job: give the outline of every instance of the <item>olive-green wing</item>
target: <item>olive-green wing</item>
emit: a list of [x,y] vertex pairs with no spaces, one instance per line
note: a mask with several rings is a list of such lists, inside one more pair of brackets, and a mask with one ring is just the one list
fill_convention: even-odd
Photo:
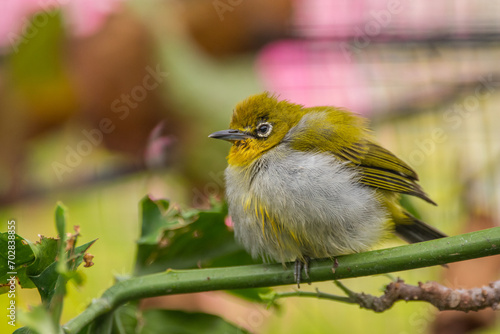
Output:
[[416,182],[418,181],[418,177],[415,171],[404,162],[389,151],[378,145],[372,142],[365,140],[350,145],[338,150],[330,150],[334,155],[342,160],[347,161],[354,165],[361,173],[361,182],[367,185],[375,188],[419,197],[432,204],[436,205]]
[[416,172],[404,162],[389,151],[376,144],[367,141],[368,150],[359,163],[358,167],[361,169],[361,182],[367,185],[380,189],[416,196],[432,204],[436,205],[416,182],[418,179]]

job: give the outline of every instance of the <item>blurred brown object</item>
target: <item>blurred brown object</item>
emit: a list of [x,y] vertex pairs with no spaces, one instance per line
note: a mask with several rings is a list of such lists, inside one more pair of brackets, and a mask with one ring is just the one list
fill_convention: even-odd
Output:
[[[498,279],[500,268],[500,256],[492,256],[449,264],[449,269],[444,271],[444,275],[443,284],[452,288],[467,288],[480,287]],[[467,313],[455,311],[443,311],[438,314],[429,332],[437,334],[461,334],[469,333],[475,330],[488,328],[494,324],[496,317],[496,312],[491,309]],[[476,214],[471,216],[464,233],[490,228],[496,226],[492,217],[484,214]]]
[[91,36],[72,40],[69,53],[71,70],[76,83],[76,87],[81,103],[81,112],[80,117],[93,128],[99,128],[99,122],[104,118],[110,118],[116,126],[112,132],[104,136],[103,141],[109,149],[129,154],[140,161],[150,133],[168,111],[160,98],[166,84],[166,69],[161,68],[159,61],[153,57],[154,51],[154,46],[152,38],[144,23],[127,10],[123,10],[110,16],[105,26],[97,33]]
[[[109,16],[103,26],[95,34],[84,37],[72,37],[59,41],[61,59],[57,64],[61,64],[63,74],[67,79],[61,87],[45,82],[36,82],[35,90],[46,91],[51,94],[39,94],[41,101],[33,100],[33,91],[27,104],[17,90],[8,85],[10,79],[0,80],[0,97],[4,96],[2,106],[7,109],[0,117],[3,136],[0,145],[0,157],[5,163],[1,171],[7,181],[2,185],[0,203],[8,203],[46,191],[48,189],[38,189],[36,184],[24,184],[26,172],[25,159],[30,143],[49,131],[63,127],[67,122],[73,122],[84,131],[96,134],[104,119],[110,131],[96,135],[94,146],[103,144],[110,150],[124,154],[131,164],[124,167],[124,171],[144,168],[144,154],[148,144],[150,133],[162,120],[166,120],[163,132],[171,134],[181,132],[181,127],[162,98],[167,82],[168,71],[162,67],[159,60],[155,58],[154,42],[145,24],[129,10],[123,8]],[[76,181],[64,182],[57,186],[63,188],[74,187],[76,182],[81,183],[93,182],[86,177],[80,178],[76,175]],[[24,54],[23,57],[36,57],[36,55]],[[76,133],[85,140],[84,134]]]
[[264,0],[246,1],[240,0],[195,0],[191,1],[182,1],[183,11],[183,20],[191,37],[204,51],[214,57],[223,57],[246,52],[256,51],[267,43],[275,39],[287,37],[289,33],[293,4],[291,0],[268,1]]

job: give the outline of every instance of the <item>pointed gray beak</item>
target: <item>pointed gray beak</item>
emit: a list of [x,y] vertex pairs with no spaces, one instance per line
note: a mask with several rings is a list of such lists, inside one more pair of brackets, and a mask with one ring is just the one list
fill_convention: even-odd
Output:
[[244,140],[249,138],[253,138],[254,137],[250,135],[239,130],[236,130],[231,129],[227,130],[224,130],[215,132],[209,135],[208,137],[212,138],[225,140],[228,141],[237,141]]

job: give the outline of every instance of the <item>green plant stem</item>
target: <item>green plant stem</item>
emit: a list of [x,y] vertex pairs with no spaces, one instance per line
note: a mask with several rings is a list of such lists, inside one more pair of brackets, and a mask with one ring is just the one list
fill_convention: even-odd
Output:
[[[169,270],[161,273],[131,278],[117,283],[104,292],[101,298],[94,300],[86,310],[63,326],[66,333],[77,333],[85,326],[100,316],[129,301],[156,296],[207,291],[262,287],[294,284],[293,265],[290,263],[285,270],[281,264],[240,266],[234,267],[182,270]],[[342,279],[387,273],[449,263],[493,255],[500,254],[500,227],[489,229],[431,241],[385,249],[336,257],[339,264],[333,271],[333,261],[329,259],[314,260],[311,264],[309,277],[311,282]]]
[[350,304],[354,304],[356,303],[351,297],[341,296],[325,293],[320,291],[316,288],[316,292],[303,291],[297,290],[298,291],[283,292],[277,293],[272,296],[273,301],[281,298],[298,297],[310,297],[320,299],[324,299],[336,301]]

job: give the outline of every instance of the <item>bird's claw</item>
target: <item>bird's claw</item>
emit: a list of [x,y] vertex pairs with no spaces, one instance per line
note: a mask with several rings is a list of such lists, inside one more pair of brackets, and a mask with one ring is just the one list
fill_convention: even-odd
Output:
[[302,270],[304,270],[306,279],[309,279],[310,259],[308,256],[304,256],[303,259],[301,259],[297,258],[295,262],[294,278],[297,284],[297,287],[300,288],[300,284],[302,279]]

